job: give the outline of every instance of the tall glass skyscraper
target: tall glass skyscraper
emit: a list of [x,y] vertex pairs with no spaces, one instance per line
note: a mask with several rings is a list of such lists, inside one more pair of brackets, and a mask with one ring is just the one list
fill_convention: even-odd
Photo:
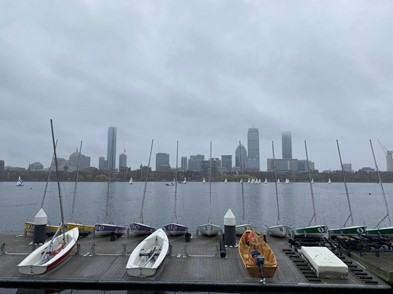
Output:
[[108,170],[111,171],[115,171],[116,167],[116,150],[117,132],[117,128],[115,127],[109,127],[108,129],[108,133],[107,152],[107,158]]
[[247,137],[248,143],[248,161],[247,159],[246,169],[250,169],[260,171],[260,167],[259,146],[259,132],[257,128],[249,128]]
[[292,159],[292,149],[291,136],[291,132],[289,131],[282,133],[282,158],[285,159]]

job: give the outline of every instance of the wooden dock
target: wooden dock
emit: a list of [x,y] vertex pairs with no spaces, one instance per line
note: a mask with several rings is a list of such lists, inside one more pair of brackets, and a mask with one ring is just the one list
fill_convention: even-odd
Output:
[[349,275],[347,280],[335,280],[319,279],[306,261],[289,244],[287,239],[268,238],[268,243],[275,253],[279,266],[273,278],[267,278],[265,284],[261,283],[259,279],[249,277],[239,256],[237,247],[225,247],[225,258],[220,246],[220,238],[196,237],[194,233],[190,242],[186,242],[184,236],[170,237],[170,253],[155,276],[147,278],[138,278],[128,276],[125,269],[129,254],[144,237],[122,237],[112,242],[109,237],[102,238],[90,236],[80,239],[72,254],[64,264],[42,275],[36,276],[26,276],[19,273],[17,266],[32,249],[32,238],[14,233],[0,233],[0,239],[1,248],[0,255],[0,288],[82,289],[113,290],[124,290],[186,292],[225,292],[229,293],[252,292],[265,292],[286,293],[307,292],[378,293],[389,292],[392,288],[381,279],[353,259],[346,256],[341,257],[349,268]]

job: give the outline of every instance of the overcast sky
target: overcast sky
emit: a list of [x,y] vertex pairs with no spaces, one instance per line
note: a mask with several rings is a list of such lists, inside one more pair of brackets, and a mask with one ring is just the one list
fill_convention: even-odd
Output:
[[151,139],[155,139],[151,166],[155,167],[155,153],[162,152],[170,154],[171,165],[175,167],[176,141],[179,140],[179,157],[202,154],[209,158],[209,142],[213,141],[213,157],[229,154],[233,155],[240,139],[246,146],[248,127],[259,128],[261,169],[266,171],[266,158],[272,158],[271,143],[274,139],[276,157],[281,159],[281,132],[292,131],[293,158],[305,159],[304,140],[307,140],[309,157],[319,170],[341,169],[336,144],[338,138],[344,163],[351,163],[354,170],[365,166],[374,167],[369,139],[373,140],[380,170],[386,170],[384,154],[378,140],[389,150],[393,149],[393,4],[391,0],[368,1],[355,0],[339,1],[230,1],[163,1],[16,1],[0,0],[0,157],[7,166],[28,167],[29,163],[38,161],[48,167],[53,153],[49,121],[53,119],[59,157],[67,158],[83,143],[82,154],[91,157],[91,165],[98,167],[98,158],[106,155],[108,126],[117,126],[117,157],[125,148],[132,170],[148,162]]

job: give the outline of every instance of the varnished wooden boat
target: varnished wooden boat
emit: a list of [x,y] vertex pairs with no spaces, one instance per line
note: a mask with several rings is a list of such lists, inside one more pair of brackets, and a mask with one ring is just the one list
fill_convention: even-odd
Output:
[[[273,277],[276,271],[278,266],[276,258],[274,253],[269,246],[264,240],[263,235],[255,231],[251,230],[246,230],[240,239],[239,244],[239,253],[242,260],[250,276],[256,278],[260,278]],[[253,256],[253,251],[259,250],[260,255],[262,255],[264,259],[262,269],[262,273],[260,272],[260,268],[257,263],[257,256]]]

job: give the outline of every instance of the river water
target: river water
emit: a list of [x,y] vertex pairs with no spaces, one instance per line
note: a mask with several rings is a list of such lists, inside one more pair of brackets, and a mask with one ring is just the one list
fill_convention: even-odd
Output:
[[[92,224],[105,221],[106,210],[113,223],[123,225],[139,220],[144,188],[143,181],[130,184],[123,182],[111,183],[108,194],[107,183],[90,183],[80,182],[77,188],[75,210],[80,221],[86,224]],[[1,205],[0,210],[0,232],[22,232],[26,221],[32,221],[40,208],[44,194],[45,182],[25,182],[23,187],[18,187],[12,182],[0,182]],[[188,226],[190,231],[195,231],[197,226],[208,221],[210,208],[209,183],[188,182],[187,184],[179,184],[177,195],[177,214],[179,222]],[[244,183],[245,221],[263,230],[269,225],[274,225],[277,221],[277,212],[275,183],[252,184]],[[317,219],[319,224],[325,224],[330,228],[342,226],[349,215],[348,201],[343,183],[314,183],[313,187]],[[288,184],[278,184],[278,191],[281,221],[292,227],[307,226],[313,214],[311,192],[309,183],[290,183]],[[349,196],[355,224],[364,225],[372,229],[386,213],[386,209],[380,187],[377,183],[348,183]],[[172,221],[174,213],[175,186],[167,186],[165,182],[148,182],[143,213],[143,222],[158,228]],[[234,213],[237,223],[241,223],[243,213],[242,202],[241,184],[236,182],[226,183],[216,182],[211,184],[211,221],[223,227],[224,217],[229,208]],[[51,224],[58,224],[60,220],[59,194],[56,183],[50,183],[47,190],[43,207]],[[65,182],[60,184],[65,219],[70,221],[75,183]],[[393,184],[384,184],[390,210],[393,211],[393,203],[390,199],[393,194]]]

